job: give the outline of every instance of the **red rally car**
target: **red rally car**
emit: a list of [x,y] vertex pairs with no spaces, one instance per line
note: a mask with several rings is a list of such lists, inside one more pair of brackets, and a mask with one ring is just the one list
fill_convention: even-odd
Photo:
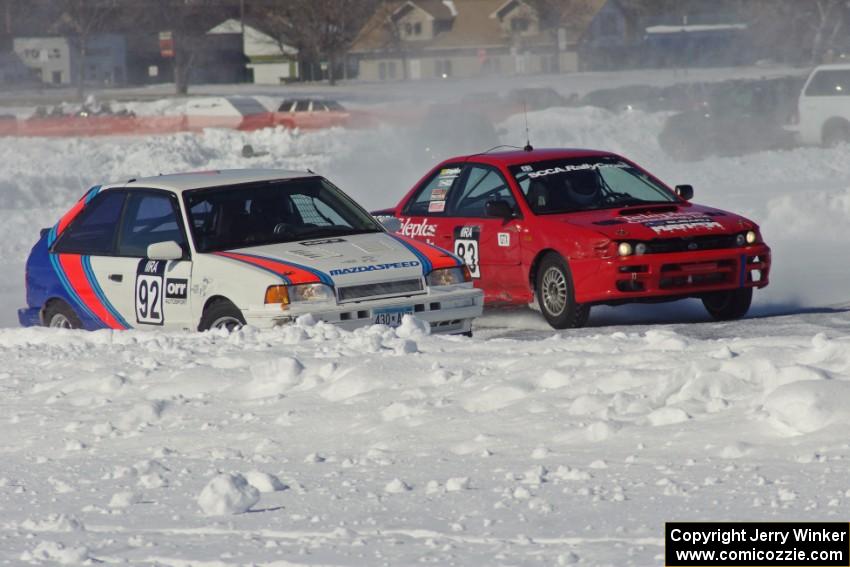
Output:
[[484,290],[487,304],[528,304],[536,300],[549,325],[559,329],[583,326],[593,305],[668,301],[691,297],[700,298],[709,314],[718,321],[743,317],[750,307],[753,290],[768,285],[771,256],[756,223],[733,213],[691,203],[694,188],[685,184],[672,189],[639,166],[619,155],[594,150],[527,148],[523,150],[462,156],[444,161],[428,173],[393,209],[375,213],[395,216],[397,232],[453,251],[467,263],[477,286]]

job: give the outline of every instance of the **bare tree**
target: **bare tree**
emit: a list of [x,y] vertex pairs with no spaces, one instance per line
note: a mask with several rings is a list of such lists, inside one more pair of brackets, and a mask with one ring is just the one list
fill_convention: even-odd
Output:
[[343,60],[351,45],[365,23],[373,14],[379,0],[282,0],[268,2],[263,12],[267,24],[274,25],[276,33],[298,49],[302,60],[327,61],[328,79],[333,86],[337,79],[336,71],[338,63]]
[[813,64],[821,62],[825,53],[834,43],[839,34],[844,29],[847,7],[846,0],[816,0],[812,9],[812,14],[809,19],[812,28],[811,53],[811,60]]
[[796,63],[806,63],[817,64],[823,60],[827,52],[833,49],[846,49],[848,45],[845,39],[850,21],[850,7],[846,0],[752,0],[745,4],[745,11],[749,19],[755,40],[760,49],[772,54],[778,59]]
[[56,0],[59,8],[59,17],[53,27],[54,31],[68,35],[71,46],[76,55],[77,66],[74,70],[77,93],[77,97],[82,101],[85,91],[85,72],[90,40],[93,36],[106,30],[117,11],[119,2],[115,0]]
[[212,27],[226,19],[239,15],[240,0],[137,0],[132,2],[134,11],[139,22],[144,22],[145,27],[171,33],[173,44],[173,63],[175,87],[176,94],[184,95],[188,93],[192,69],[206,40],[206,34]]

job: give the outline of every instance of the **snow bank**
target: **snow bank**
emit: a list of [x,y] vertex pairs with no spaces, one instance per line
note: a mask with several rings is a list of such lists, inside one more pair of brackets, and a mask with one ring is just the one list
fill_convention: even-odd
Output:
[[[3,427],[7,442],[0,465],[0,506],[11,529],[60,543],[39,545],[39,539],[14,538],[0,548],[0,560],[47,557],[140,563],[156,549],[160,564],[219,560],[225,550],[244,562],[265,563],[310,549],[319,564],[349,565],[393,556],[393,563],[408,564],[427,553],[438,563],[481,564],[497,542],[506,562],[523,564],[529,552],[548,565],[572,549],[590,564],[613,564],[630,548],[638,564],[649,564],[661,549],[655,541],[666,510],[686,505],[707,517],[743,517],[762,505],[777,518],[827,518],[830,501],[846,502],[849,455],[841,434],[850,420],[850,340],[835,331],[848,325],[846,313],[829,317],[835,328],[798,316],[722,324],[587,329],[565,333],[484,329],[473,339],[425,335],[411,339],[380,325],[350,333],[309,319],[275,330],[246,329],[232,333],[56,332],[48,329],[0,330],[0,388],[4,393]],[[592,538],[622,537],[625,548],[616,548]],[[109,539],[138,542],[120,550]],[[398,346],[411,341],[416,347],[413,355]]]
[[794,435],[816,432],[829,426],[839,424],[843,425],[840,431],[845,431],[850,421],[850,382],[836,381],[817,381],[801,380],[784,385],[778,388],[769,395],[764,404],[770,420],[782,431]]

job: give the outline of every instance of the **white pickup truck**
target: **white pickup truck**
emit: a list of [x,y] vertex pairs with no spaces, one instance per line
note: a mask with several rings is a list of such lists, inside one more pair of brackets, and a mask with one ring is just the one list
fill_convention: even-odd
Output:
[[850,64],[830,64],[816,67],[810,74],[801,92],[798,103],[798,122],[796,128],[800,142],[807,145],[820,145],[831,147],[841,143],[850,142]]

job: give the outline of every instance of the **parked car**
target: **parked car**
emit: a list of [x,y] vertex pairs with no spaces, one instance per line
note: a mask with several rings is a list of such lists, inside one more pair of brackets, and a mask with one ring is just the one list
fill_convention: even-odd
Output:
[[791,148],[796,144],[793,134],[785,129],[796,104],[796,96],[802,81],[794,76],[774,79],[728,81],[713,85],[702,100],[695,99],[691,109],[669,116],[659,136],[659,144],[668,155],[683,161],[698,160],[712,155],[723,156],[739,155],[760,151]]
[[274,124],[289,128],[318,129],[339,126],[343,127],[348,126],[352,118],[352,114],[343,107],[339,102],[331,100],[311,99],[286,99],[282,101],[274,113]]
[[797,124],[791,128],[797,131],[801,143],[809,145],[821,145],[829,147],[842,143],[850,142],[850,64],[831,64],[817,67],[810,73],[799,95],[797,114]]
[[694,189],[686,184],[673,189],[631,161],[616,154],[590,150],[560,149],[534,150],[463,155],[443,161],[426,174],[393,209],[379,212],[399,219],[398,234],[453,250],[468,266],[476,286],[484,290],[487,304],[527,304],[536,300],[546,320],[556,329],[583,326],[592,306],[675,300],[690,297],[700,298],[709,314],[720,321],[742,317],[750,307],[753,289],[768,286],[771,254],[755,223],[736,214],[689,202]]
[[190,329],[232,328],[247,324],[265,328],[286,324],[305,314],[350,329],[374,323],[398,326],[405,314],[413,314],[430,323],[433,332],[471,333],[471,320],[482,313],[482,292],[473,288],[469,271],[457,257],[446,251],[406,237],[388,234],[371,216],[327,180],[314,174],[268,170],[232,170],[152,177],[92,188],[53,228],[44,229],[26,264],[27,306],[18,312],[21,325],[93,329],[163,328]]

